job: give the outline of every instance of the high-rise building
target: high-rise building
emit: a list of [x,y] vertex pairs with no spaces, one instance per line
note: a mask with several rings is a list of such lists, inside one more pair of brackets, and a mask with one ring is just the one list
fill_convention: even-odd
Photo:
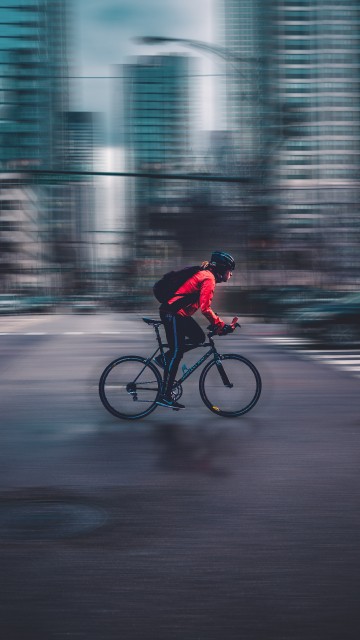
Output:
[[[270,223],[267,232],[273,235],[263,246],[270,245],[283,272],[312,284],[354,281],[354,274],[359,274],[360,265],[357,248],[359,239],[360,117],[360,17],[358,0],[267,0],[219,0],[223,19],[219,22],[223,45],[236,54],[237,60],[230,57],[227,63],[226,98],[227,125],[235,142],[237,157],[254,169],[253,178],[254,193],[261,193]],[[257,179],[257,163],[252,161],[258,156],[264,171],[264,185]],[[266,260],[268,265],[272,262],[271,249]]]
[[278,209],[278,228],[288,249],[289,266],[294,255],[299,255],[302,269],[313,267],[314,271],[328,272],[334,282],[334,252],[336,252],[336,277],[345,280],[359,270],[358,248],[359,230],[358,218],[359,214],[360,140],[360,13],[358,0],[295,0],[284,0],[272,4],[272,55],[277,67],[273,85],[285,114],[281,143],[274,158],[273,169],[274,184],[281,188],[282,203]]
[[61,160],[62,138],[63,133],[62,114],[66,107],[67,92],[65,79],[66,73],[66,43],[65,10],[66,2],[62,0],[21,0],[7,0],[6,4],[0,7],[0,67],[1,89],[0,122],[0,167],[5,168],[38,167],[45,166],[49,168],[58,166]]
[[267,10],[269,6],[265,0],[222,0],[218,1],[217,22],[218,36],[223,49],[226,73],[226,80],[222,87],[223,99],[223,127],[231,133],[234,159],[239,168],[252,166],[256,172],[258,163],[262,164],[266,143],[266,94],[267,88],[264,62],[267,50]]
[[64,114],[67,142],[67,166],[70,170],[91,172],[99,162],[100,150],[102,139],[102,126],[101,117],[99,113],[84,111],[71,111]]
[[[2,254],[2,286],[20,291],[27,288],[51,288],[46,266],[54,255],[53,247],[57,230],[64,225],[69,214],[63,195],[49,186],[39,186],[22,170],[37,169],[55,169],[63,166],[67,146],[63,115],[67,107],[66,62],[66,0],[8,0],[0,9],[0,184],[0,244],[7,249]],[[7,230],[12,227],[11,239]]]
[[191,146],[191,133],[192,127],[191,116],[193,107],[191,103],[189,70],[192,58],[182,55],[165,55],[163,56],[142,56],[137,58],[135,62],[124,66],[125,127],[125,137],[129,166],[138,169],[146,167],[161,168],[166,172],[182,170],[189,166],[189,154]]
[[103,136],[101,115],[99,113],[79,111],[71,111],[64,114],[67,142],[68,146],[67,153],[67,166],[70,171],[85,172],[72,176],[68,183],[68,197],[70,208],[75,214],[72,218],[71,236],[70,238],[73,249],[74,273],[72,277],[76,279],[75,288],[77,292],[84,292],[93,289],[96,264],[95,237],[96,221],[96,190],[91,172],[98,168],[100,157],[100,150]]
[[[191,92],[190,71],[192,60],[189,56],[172,54],[160,56],[143,56],[136,59],[134,63],[124,65],[124,97],[125,101],[124,116],[127,169],[133,172],[166,174],[187,172],[192,166],[193,158],[192,141],[194,101]],[[184,181],[165,180],[140,177],[135,180],[130,179],[128,192],[129,210],[133,217],[141,244],[149,244],[143,249],[148,256],[150,245],[164,251],[162,230],[174,228],[181,223],[181,208],[186,188]]]

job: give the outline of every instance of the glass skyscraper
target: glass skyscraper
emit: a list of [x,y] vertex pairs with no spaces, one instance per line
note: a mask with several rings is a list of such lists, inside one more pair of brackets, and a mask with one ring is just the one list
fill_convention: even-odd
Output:
[[63,146],[62,112],[66,110],[66,51],[65,0],[7,0],[5,5],[0,6],[0,152],[0,168],[42,167],[54,167],[59,163]]
[[282,131],[282,140],[274,161],[274,181],[281,189],[283,203],[279,210],[280,229],[289,250],[288,264],[291,264],[291,253],[298,250],[304,269],[313,266],[315,271],[328,272],[345,282],[352,279],[359,266],[357,242],[359,238],[360,116],[360,11],[358,0],[312,0],[283,0],[274,4],[272,15],[273,54],[277,72],[274,87],[284,108],[286,116]]
[[188,165],[189,159],[191,124],[190,86],[189,71],[190,58],[182,55],[165,55],[163,56],[144,56],[137,58],[135,64],[124,65],[125,127],[125,136],[130,166],[134,169],[161,167],[162,171],[184,170]]
[[318,184],[344,180],[349,183],[359,178],[360,98],[360,21],[359,2],[352,0],[335,1],[283,0],[273,11],[273,36],[276,42],[277,74],[277,89],[280,100],[298,120],[296,128],[290,126],[288,133],[284,129],[285,139],[282,150],[278,175],[287,180],[316,180]]
[[234,156],[240,166],[250,165],[256,167],[257,163],[262,163],[266,142],[265,128],[266,122],[266,75],[264,67],[264,55],[267,50],[267,24],[266,20],[267,6],[264,0],[220,0],[217,11],[219,40],[224,50],[226,73],[226,80],[222,90],[225,98],[223,108],[225,129],[231,132],[234,146]]
[[[258,155],[266,159],[266,205],[271,213],[270,243],[282,269],[307,283],[350,284],[359,272],[358,244],[359,240],[360,114],[360,8],[357,0],[276,0],[218,0],[223,14],[220,22],[221,42],[239,57],[240,73],[236,74],[234,60],[228,59],[226,80],[226,103],[227,123],[236,145],[236,154],[241,163],[249,164]],[[261,192],[262,186],[256,175],[256,162],[253,173],[255,191]]]
[[0,209],[1,287],[21,293],[35,289],[50,290],[52,278],[50,264],[56,253],[55,247],[58,230],[63,234],[70,215],[64,189],[36,184],[24,170],[39,169],[55,169],[64,166],[67,147],[67,138],[63,115],[67,107],[66,0],[8,0],[0,8]]
[[[124,66],[124,83],[123,87],[125,104],[124,114],[127,169],[136,172],[165,174],[187,172],[192,165],[192,149],[193,113],[194,105],[191,94],[190,68],[192,59],[188,56],[172,54],[160,56],[144,56],[137,58],[135,62]],[[164,243],[161,237],[161,229],[167,229],[181,220],[181,202],[186,192],[186,182],[139,177],[134,180],[130,179],[128,189],[129,209],[140,235],[149,237],[147,252],[158,245],[164,249]]]

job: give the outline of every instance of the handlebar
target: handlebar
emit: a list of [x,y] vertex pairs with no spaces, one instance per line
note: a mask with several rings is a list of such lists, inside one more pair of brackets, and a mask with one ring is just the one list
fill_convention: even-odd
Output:
[[[241,326],[239,322],[238,321],[238,317],[234,317],[230,324],[229,323],[232,328],[232,333],[236,328],[237,327],[241,328]],[[207,328],[210,329],[209,333],[207,334],[209,338],[214,337],[212,336],[217,335],[221,336],[221,334],[218,334],[215,328],[213,329],[211,325]]]

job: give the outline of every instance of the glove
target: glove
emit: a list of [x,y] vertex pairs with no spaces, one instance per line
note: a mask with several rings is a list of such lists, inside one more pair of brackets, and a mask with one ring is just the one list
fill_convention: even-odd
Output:
[[211,332],[216,335],[220,335],[223,329],[214,324],[209,324],[211,325],[208,325],[207,329]]
[[207,328],[211,331],[220,336],[226,335],[233,332],[235,330],[235,326],[234,326],[230,324],[226,324],[222,327],[216,327],[216,325],[209,325]]
[[233,332],[234,331],[234,327],[228,324],[226,324],[218,331],[218,335],[222,336]]

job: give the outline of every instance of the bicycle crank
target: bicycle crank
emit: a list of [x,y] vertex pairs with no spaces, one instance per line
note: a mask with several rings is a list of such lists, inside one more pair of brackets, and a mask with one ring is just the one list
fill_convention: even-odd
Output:
[[177,401],[180,399],[183,393],[183,389],[181,384],[177,382],[175,382],[171,392],[171,396],[172,400]]

